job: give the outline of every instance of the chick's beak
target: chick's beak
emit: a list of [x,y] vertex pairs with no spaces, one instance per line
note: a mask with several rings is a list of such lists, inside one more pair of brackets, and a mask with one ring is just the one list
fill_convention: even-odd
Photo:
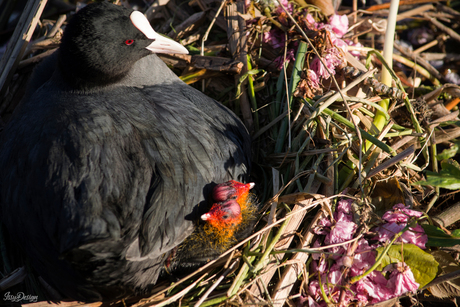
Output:
[[167,53],[188,54],[188,51],[185,47],[171,39],[163,36],[159,34],[154,31],[146,17],[142,13],[138,11],[133,11],[130,16],[131,21],[135,27],[139,30],[148,38],[154,40],[150,45],[145,48],[149,50],[154,53]]
[[201,218],[202,220],[206,221],[210,219],[211,218],[211,214],[210,213],[206,213],[202,215]]

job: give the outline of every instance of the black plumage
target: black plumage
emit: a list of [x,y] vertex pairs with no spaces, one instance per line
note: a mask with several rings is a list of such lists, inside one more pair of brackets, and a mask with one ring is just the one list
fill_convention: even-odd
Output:
[[[13,240],[19,244],[30,258],[34,267],[45,280],[67,298],[89,301],[118,297],[134,291],[140,291],[155,283],[169,252],[193,232],[193,212],[209,195],[214,184],[232,179],[246,181],[250,163],[250,138],[241,121],[225,107],[179,80],[149,48],[162,39],[149,37],[132,23],[132,11],[107,3],[98,3],[87,6],[74,16],[67,26],[59,50],[35,71],[25,98],[4,130],[0,140],[0,193],[1,219]],[[181,51],[174,44],[173,51]]]

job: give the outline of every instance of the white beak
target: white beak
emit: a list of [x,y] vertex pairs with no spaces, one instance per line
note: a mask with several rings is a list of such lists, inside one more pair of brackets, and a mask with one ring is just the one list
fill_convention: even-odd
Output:
[[209,219],[211,215],[208,213],[206,213],[202,215],[201,218],[201,219],[205,221]]
[[130,16],[131,21],[135,27],[141,31],[147,38],[155,40],[150,45],[145,48],[149,50],[154,53],[169,53],[188,54],[188,51],[185,47],[171,39],[163,36],[159,34],[154,31],[146,17],[142,13],[138,11],[133,11]]

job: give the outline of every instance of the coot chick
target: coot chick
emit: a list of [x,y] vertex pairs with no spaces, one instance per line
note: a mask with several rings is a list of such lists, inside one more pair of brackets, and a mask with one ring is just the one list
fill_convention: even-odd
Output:
[[192,269],[218,256],[230,248],[234,244],[248,236],[256,219],[257,206],[255,200],[255,196],[248,191],[253,188],[255,184],[251,183],[245,184],[233,180],[217,185],[213,190],[213,199],[215,202],[207,213],[201,215],[200,219],[195,221],[196,225],[194,232],[180,245],[173,251],[165,266],[165,272],[171,275],[188,273]]
[[215,184],[233,179],[243,181],[247,179],[250,162],[250,137],[243,124],[233,113],[219,103],[180,81],[153,52],[186,52],[182,46],[155,33],[143,14],[108,3],[94,3],[80,10],[67,25],[52,71],[42,66],[32,78],[28,93],[5,128],[0,139],[0,205],[1,219],[13,240],[23,249],[42,278],[65,298],[84,301],[110,300],[143,291],[156,282],[165,261],[173,249],[184,241],[194,230],[193,211],[210,195]]

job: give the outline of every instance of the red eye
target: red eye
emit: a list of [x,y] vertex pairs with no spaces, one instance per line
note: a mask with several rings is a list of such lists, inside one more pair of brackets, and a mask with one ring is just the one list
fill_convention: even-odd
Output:
[[125,44],[129,46],[129,45],[133,44],[134,40],[130,39],[129,39],[125,41]]

